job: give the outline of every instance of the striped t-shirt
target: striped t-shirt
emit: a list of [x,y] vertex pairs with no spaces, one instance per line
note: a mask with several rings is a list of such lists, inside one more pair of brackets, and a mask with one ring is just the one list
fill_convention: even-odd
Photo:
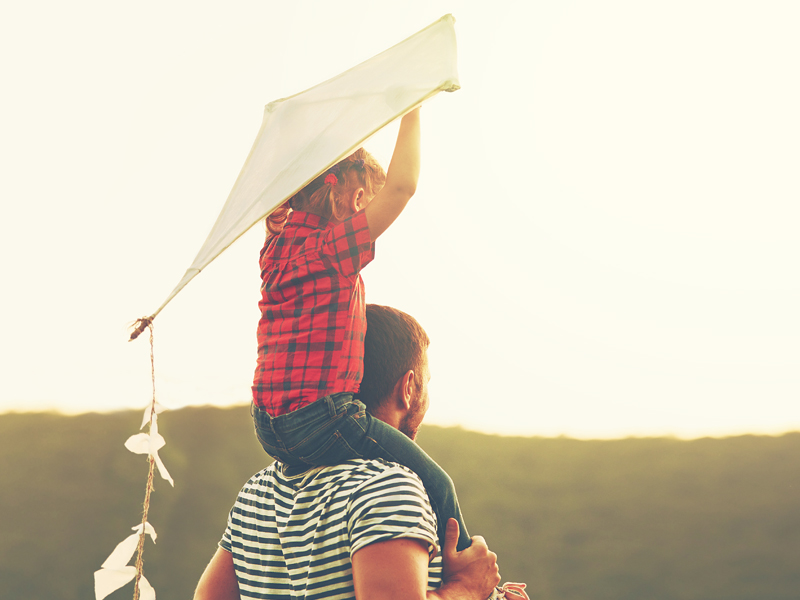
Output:
[[357,459],[336,466],[318,467],[292,477],[284,475],[275,463],[252,477],[241,491],[229,515],[228,526],[219,546],[231,553],[242,599],[308,598],[344,599],[355,598],[350,559],[355,552],[369,544],[396,538],[419,539],[428,545],[429,553],[437,555],[429,564],[429,590],[441,585],[441,560],[437,542],[435,517],[424,489],[417,475],[402,466],[380,460]]

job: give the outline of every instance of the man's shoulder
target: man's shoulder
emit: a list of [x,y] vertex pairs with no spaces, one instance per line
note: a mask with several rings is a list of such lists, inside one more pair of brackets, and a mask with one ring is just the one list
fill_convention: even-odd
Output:
[[345,499],[356,504],[368,501],[373,503],[382,499],[395,502],[411,502],[422,505],[428,503],[428,498],[421,480],[414,472],[399,464],[379,459],[353,459],[336,465],[315,467],[300,473],[293,474],[277,462],[253,475],[245,484],[239,493],[238,502],[255,507],[280,501],[295,504],[299,497],[329,498],[334,497],[341,501]]
[[244,487],[272,487],[277,486],[290,487],[296,490],[317,486],[323,483],[332,483],[348,481],[366,483],[377,478],[391,478],[401,481],[405,480],[422,484],[418,476],[411,470],[399,464],[381,459],[352,459],[336,465],[315,467],[300,473],[292,473],[288,471],[278,462],[272,464],[252,476]]
[[331,478],[351,488],[353,496],[372,494],[392,496],[398,493],[415,496],[427,501],[427,495],[421,480],[418,475],[403,465],[382,459],[355,459],[342,464],[331,467],[324,467],[316,477],[323,478]]

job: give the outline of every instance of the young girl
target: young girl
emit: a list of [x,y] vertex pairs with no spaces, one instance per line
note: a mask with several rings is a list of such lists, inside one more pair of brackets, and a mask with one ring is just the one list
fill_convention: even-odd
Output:
[[374,257],[374,242],[400,214],[415,191],[420,165],[419,108],[403,116],[388,173],[362,148],[316,178],[268,218],[269,235],[261,254],[262,298],[259,304],[262,314],[258,330],[259,353],[253,388],[253,413],[257,435],[267,453],[297,473],[313,465],[334,465],[353,458],[381,458],[405,465],[420,475],[437,516],[440,542],[444,548],[444,528],[449,517],[459,520],[459,551],[470,545],[470,539],[462,520],[453,484],[448,475],[408,437],[365,412],[365,405],[354,397],[362,380],[364,337],[366,326],[364,287],[360,272]]

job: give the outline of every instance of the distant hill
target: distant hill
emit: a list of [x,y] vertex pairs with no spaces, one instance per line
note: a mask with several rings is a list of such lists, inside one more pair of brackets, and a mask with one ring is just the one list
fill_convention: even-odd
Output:
[[[424,427],[418,442],[454,477],[471,534],[482,534],[498,555],[503,579],[528,582],[531,598],[553,600],[795,600],[800,597],[800,434],[683,441],[662,438],[603,441],[489,436],[454,428]],[[93,598],[93,572],[140,519],[147,466],[144,457],[128,453],[122,443],[140,427],[140,411],[100,415],[0,414],[0,598],[7,600],[85,600]],[[161,600],[189,598],[225,526],[227,513],[245,479],[270,462],[253,436],[247,407],[231,409],[194,408],[164,413],[158,423],[168,445],[160,452],[176,482],[176,488],[157,478],[149,517],[159,534],[157,545],[147,544],[144,570]],[[109,598],[131,598],[130,584]]]

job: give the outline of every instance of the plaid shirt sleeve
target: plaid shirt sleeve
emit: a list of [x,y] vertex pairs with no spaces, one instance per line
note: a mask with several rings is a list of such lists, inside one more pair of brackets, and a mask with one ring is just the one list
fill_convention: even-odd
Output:
[[336,270],[346,277],[352,277],[358,273],[374,259],[374,243],[371,239],[365,212],[363,209],[344,221],[327,230],[324,241],[323,253],[331,262]]

